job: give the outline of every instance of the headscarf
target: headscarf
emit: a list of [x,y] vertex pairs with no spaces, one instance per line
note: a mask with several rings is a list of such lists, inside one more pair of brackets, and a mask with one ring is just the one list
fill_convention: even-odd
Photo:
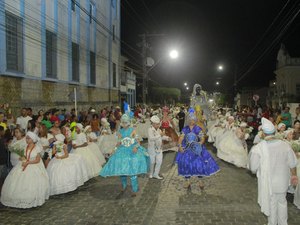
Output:
[[56,142],[55,140],[54,144],[64,143],[65,137],[63,134],[59,134],[55,135]]
[[261,121],[262,121],[262,129],[265,134],[271,134],[275,133],[275,127],[272,122],[267,119],[263,117]]
[[155,115],[151,117],[150,120],[152,123],[159,124],[160,122],[160,118],[159,120],[158,116]]
[[39,138],[38,137],[34,132],[28,131],[26,134],[26,136],[30,137],[34,143],[38,142]]
[[121,118],[121,122],[122,124],[126,124],[127,126],[130,125],[130,119],[128,115],[127,114],[123,114]]

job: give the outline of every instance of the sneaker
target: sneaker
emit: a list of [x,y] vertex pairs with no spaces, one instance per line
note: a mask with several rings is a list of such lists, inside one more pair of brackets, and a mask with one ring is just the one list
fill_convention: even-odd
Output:
[[150,180],[152,177],[153,179],[153,175],[149,175]]
[[161,180],[164,179],[158,175],[157,176],[153,176],[153,178]]

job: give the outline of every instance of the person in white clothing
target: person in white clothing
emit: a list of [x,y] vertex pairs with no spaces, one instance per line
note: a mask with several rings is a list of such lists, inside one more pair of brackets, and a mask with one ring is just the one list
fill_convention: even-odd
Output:
[[274,135],[276,130],[272,122],[262,117],[262,128],[264,135],[264,140],[261,141],[251,149],[249,167],[252,172],[257,174],[258,182],[258,202],[261,208],[261,210],[268,218],[268,225],[287,225],[288,214],[287,213],[287,205],[286,194],[290,183],[295,186],[298,182],[297,172],[296,171],[297,159],[292,149],[289,144],[279,139]]
[[27,132],[28,121],[29,121],[33,119],[31,117],[27,115],[27,110],[26,108],[22,108],[21,112],[21,116],[17,117],[16,124],[17,126],[21,128],[26,132]]
[[150,120],[151,122],[151,126],[148,130],[148,151],[150,158],[150,171],[149,178],[163,179],[159,174],[163,158],[162,147],[162,140],[170,141],[170,138],[163,133],[160,129],[160,119],[156,116],[152,116]]

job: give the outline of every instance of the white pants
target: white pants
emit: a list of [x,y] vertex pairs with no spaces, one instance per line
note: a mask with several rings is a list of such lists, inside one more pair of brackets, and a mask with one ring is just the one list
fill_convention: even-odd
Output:
[[[157,176],[159,175],[160,170],[162,162],[163,156],[163,155],[162,151],[158,152],[157,152],[154,150],[149,150],[149,153],[148,151],[150,158],[150,175]],[[155,166],[155,170],[154,168]]]
[[287,206],[286,193],[273,193],[271,196],[270,216],[268,218],[268,225],[287,225],[288,214],[287,213]]

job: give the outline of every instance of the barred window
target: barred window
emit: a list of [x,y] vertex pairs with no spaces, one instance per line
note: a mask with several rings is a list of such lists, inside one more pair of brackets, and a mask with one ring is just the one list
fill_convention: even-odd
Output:
[[75,43],[72,43],[72,81],[76,81],[79,82],[79,45]]
[[117,72],[116,65],[117,64],[113,63],[113,87],[117,87]]
[[46,76],[49,78],[57,78],[57,38],[55,34],[47,30],[46,31]]
[[6,21],[6,58],[7,70],[17,71],[22,73],[24,68],[23,63],[23,57],[24,59],[23,50],[23,23],[22,19],[7,11],[5,17]]
[[90,84],[96,84],[96,59],[95,54],[94,52],[90,52]]

